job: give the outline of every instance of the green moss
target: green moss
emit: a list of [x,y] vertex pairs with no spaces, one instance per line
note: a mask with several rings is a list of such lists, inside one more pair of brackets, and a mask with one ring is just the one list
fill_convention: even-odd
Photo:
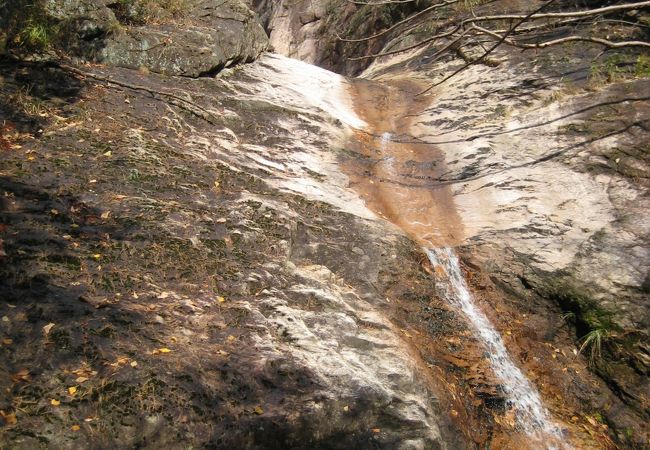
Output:
[[591,65],[590,74],[590,82],[598,84],[605,83],[605,84],[628,79],[635,78],[650,77],[650,57],[644,54],[638,55],[623,53],[615,53],[600,61],[596,61]]

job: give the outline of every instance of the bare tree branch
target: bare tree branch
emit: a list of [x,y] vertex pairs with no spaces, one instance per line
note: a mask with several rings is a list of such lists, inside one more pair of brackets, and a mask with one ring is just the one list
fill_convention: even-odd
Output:
[[372,40],[385,35],[400,26],[426,14],[427,13],[436,9],[456,3],[462,0],[447,0],[440,3],[433,5],[398,22],[386,29],[374,35],[363,38],[357,39],[346,39],[341,37],[337,35],[338,40],[345,42],[362,42]]
[[650,48],[650,43],[641,41],[630,41],[614,42],[602,38],[582,36],[570,36],[540,43],[530,44],[519,43],[511,39],[503,39],[502,35],[487,29],[474,25],[471,27],[481,33],[499,39],[499,41],[505,44],[524,49],[539,49],[562,44],[569,42],[574,42],[579,41],[596,43],[611,48],[633,47],[636,46]]
[[430,86],[426,89],[417,95],[421,95],[428,92],[435,87],[443,83],[472,65],[480,63],[488,57],[490,53],[491,53],[499,47],[507,37],[515,31],[515,29],[534,15],[538,13],[555,1],[556,0],[549,0],[540,7],[522,18],[516,24],[512,26],[510,30],[503,35],[496,44],[486,51],[477,59],[469,62],[442,79],[442,80]]
[[[349,60],[356,60],[371,59],[383,56],[387,56],[401,53],[409,51],[423,46],[429,43],[442,38],[450,36],[457,32],[460,28],[460,25],[451,30],[428,38],[415,44],[396,50],[378,53],[359,57],[349,58]],[[461,37],[468,33],[470,29],[463,31],[459,37]]]

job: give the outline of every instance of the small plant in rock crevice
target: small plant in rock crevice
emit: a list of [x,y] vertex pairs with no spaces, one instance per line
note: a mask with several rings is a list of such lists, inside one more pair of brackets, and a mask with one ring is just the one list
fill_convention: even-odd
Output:
[[602,349],[605,342],[609,336],[609,331],[603,328],[595,328],[582,337],[580,341],[581,344],[579,352],[588,356],[589,363],[593,366],[602,358]]

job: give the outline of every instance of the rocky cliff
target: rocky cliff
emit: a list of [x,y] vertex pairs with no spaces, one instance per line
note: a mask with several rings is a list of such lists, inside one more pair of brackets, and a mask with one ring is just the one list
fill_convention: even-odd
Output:
[[[422,94],[431,84],[464,65],[472,50],[438,58],[435,45],[376,59],[348,59],[406,47],[431,32],[431,24],[467,11],[449,8],[415,28],[392,27],[431,4],[422,1],[371,7],[350,2],[128,1],[41,1],[32,5],[0,2],[5,58],[0,66],[0,173],[1,351],[3,446],[18,448],[372,448],[391,449],[549,447],[523,431],[481,341],[464,314],[443,296],[444,272],[429,263],[422,246],[455,246],[471,292],[561,430],[556,445],[579,448],[643,448],[648,443],[648,159],[648,80],[624,64],[616,74],[598,63],[600,49],[587,46],[520,53],[501,48],[487,64],[474,64],[441,86]],[[361,78],[353,80],[284,56],[262,53],[269,41],[275,51]],[[477,13],[527,10],[522,2],[493,2]],[[344,43],[388,28],[375,40]]]

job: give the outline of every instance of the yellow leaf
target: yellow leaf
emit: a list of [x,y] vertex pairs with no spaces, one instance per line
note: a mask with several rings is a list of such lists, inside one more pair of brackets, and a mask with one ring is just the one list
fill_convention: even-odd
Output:
[[380,433],[381,431],[381,429],[379,428],[373,428],[372,431],[374,433]]
[[159,353],[169,353],[172,351],[168,348],[162,348],[158,349]]
[[258,415],[262,415],[264,412],[261,406],[256,406],[254,409],[254,413]]
[[60,405],[60,401],[56,399],[51,399],[51,402],[50,402],[52,406],[58,406]]
[[102,255],[100,254],[93,254],[92,257],[93,258],[97,260],[99,260],[100,259]]
[[50,333],[51,329],[56,325],[53,323],[49,323],[49,324],[44,326],[43,329],[44,334],[47,336]]
[[3,344],[7,345],[11,345],[13,342],[14,341],[10,338],[4,338],[2,341]]
[[70,395],[75,395],[77,391],[77,387],[73,386],[72,386],[68,388],[68,391]]
[[137,361],[132,361],[130,364],[130,366],[134,368],[137,367],[138,364]]
[[236,340],[236,337],[232,335],[229,335],[227,338],[228,341],[231,342],[232,342]]
[[75,424],[76,425],[72,425],[71,428],[72,431],[76,431],[75,432],[80,430],[80,426]]
[[220,296],[218,298],[217,296],[217,301],[220,303],[224,303],[226,301],[224,297]]

